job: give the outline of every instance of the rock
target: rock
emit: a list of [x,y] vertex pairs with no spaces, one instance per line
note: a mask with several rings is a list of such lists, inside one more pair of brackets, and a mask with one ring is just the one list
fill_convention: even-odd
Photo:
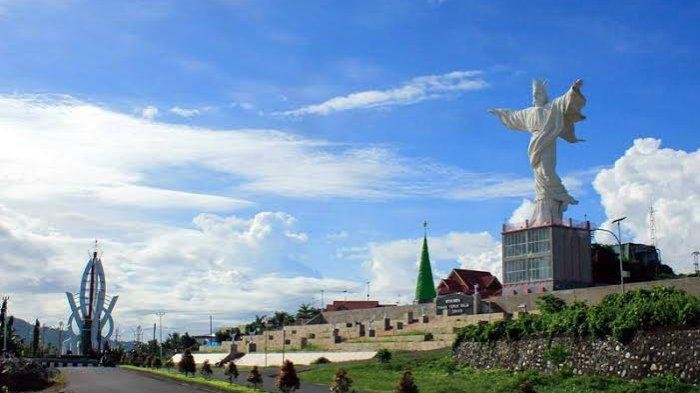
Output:
[[650,371],[656,371],[658,368],[656,364],[652,364],[650,367]]

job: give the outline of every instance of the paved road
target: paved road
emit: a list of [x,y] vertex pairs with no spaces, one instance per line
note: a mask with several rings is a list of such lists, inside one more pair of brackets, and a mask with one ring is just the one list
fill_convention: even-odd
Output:
[[67,376],[68,385],[65,391],[72,393],[133,393],[137,392],[164,393],[209,392],[212,390],[207,390],[180,383],[176,381],[168,381],[152,378],[139,373],[117,368],[87,367],[68,367],[59,369]]
[[[64,390],[68,393],[135,393],[140,392],[157,393],[212,392],[213,390],[198,387],[176,381],[157,379],[141,373],[118,368],[86,367],[68,367],[59,369],[67,376],[68,387]],[[296,392],[311,393],[328,393],[330,389],[326,386],[302,383],[301,388]],[[276,392],[274,384],[274,370],[266,370],[262,372],[264,381],[263,388],[271,392]],[[215,368],[214,378],[226,379],[221,370]],[[244,383],[248,373],[241,372],[238,379],[239,383]]]

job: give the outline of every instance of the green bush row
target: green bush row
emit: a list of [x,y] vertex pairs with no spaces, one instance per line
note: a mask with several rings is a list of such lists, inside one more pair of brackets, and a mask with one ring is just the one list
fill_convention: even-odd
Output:
[[562,300],[550,294],[543,296],[536,301],[541,314],[521,314],[518,318],[467,326],[459,330],[454,346],[467,341],[480,342],[491,342],[499,340],[518,340],[524,337],[535,336],[551,336],[568,334],[582,336],[589,335],[599,337],[611,336],[618,341],[625,343],[630,341],[639,329],[666,326],[670,327],[697,326],[700,322],[700,297],[687,294],[683,291],[667,287],[655,287],[651,289],[641,289],[607,295],[600,304],[589,306],[581,301],[567,304]]

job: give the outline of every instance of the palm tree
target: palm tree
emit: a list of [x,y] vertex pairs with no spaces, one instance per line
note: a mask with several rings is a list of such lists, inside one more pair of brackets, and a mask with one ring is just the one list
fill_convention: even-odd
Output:
[[299,319],[310,319],[317,315],[320,311],[320,310],[308,304],[301,304],[296,314],[296,318]]

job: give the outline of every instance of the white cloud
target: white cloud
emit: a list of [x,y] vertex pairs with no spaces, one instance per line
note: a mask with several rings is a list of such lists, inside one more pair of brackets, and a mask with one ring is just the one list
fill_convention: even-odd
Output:
[[[372,277],[371,284],[373,295],[385,301],[395,302],[398,296],[403,302],[411,302],[414,296],[418,265],[422,244],[422,238],[404,239],[381,243],[369,243],[365,265]],[[441,236],[428,236],[428,243],[434,278],[438,282],[450,272],[438,269],[438,264],[451,263],[450,269],[459,267],[468,269],[489,271],[500,278],[501,266],[501,243],[487,232],[474,233],[466,232],[452,232]]]
[[[320,290],[354,289],[356,284],[347,280],[318,277],[304,263],[308,237],[296,228],[295,218],[283,212],[260,212],[251,218],[202,214],[193,218],[193,228],[161,227],[155,230],[130,228],[138,233],[137,240],[116,241],[109,239],[102,242],[103,256],[109,295],[121,295],[115,311],[116,321],[122,326],[148,325],[153,319],[152,312],[163,309],[168,313],[168,325],[183,330],[204,330],[207,324],[205,313],[215,314],[222,323],[244,321],[255,313],[267,313],[280,309],[292,309],[302,302],[313,302]],[[0,286],[12,295],[11,313],[28,320],[40,315],[42,321],[52,324],[66,317],[68,312],[63,291],[68,290],[77,291],[81,273],[88,256],[91,239],[41,231],[44,223],[0,206],[0,253],[4,271],[12,270],[13,274],[3,274],[0,278]]]
[[[593,183],[595,190],[601,195],[601,201],[609,220],[601,226],[612,230],[609,221],[626,215],[626,220],[622,221],[623,241],[630,241],[648,243],[648,210],[652,200],[655,212],[657,247],[661,250],[663,262],[673,267],[675,271],[688,272],[691,268],[691,252],[700,248],[700,235],[697,229],[700,224],[700,150],[690,152],[661,147],[661,141],[653,138],[635,139],[633,145],[615,163],[612,168],[600,170]],[[601,241],[613,242],[606,236],[601,232],[596,237]]]
[[521,204],[512,214],[508,222],[511,223],[522,223],[531,218],[535,208],[535,204],[532,200],[528,199],[523,199]]
[[208,106],[197,108],[184,108],[177,106],[172,107],[168,110],[175,115],[183,117],[188,118],[200,115],[203,113],[212,111],[215,108]]
[[233,102],[229,104],[230,107],[235,108],[240,108],[246,110],[251,110],[255,109],[255,105],[251,103],[247,102]]
[[489,85],[480,77],[481,71],[455,71],[445,74],[416,77],[401,86],[384,90],[370,90],[357,92],[344,96],[335,97],[321,103],[307,106],[292,110],[276,113],[283,115],[291,116],[314,115],[326,115],[333,112],[364,108],[372,108],[411,104],[430,99],[442,98],[448,95],[466,91],[481,90]]
[[141,117],[148,120],[153,120],[159,113],[159,111],[157,107],[153,106],[147,106],[141,109]]

